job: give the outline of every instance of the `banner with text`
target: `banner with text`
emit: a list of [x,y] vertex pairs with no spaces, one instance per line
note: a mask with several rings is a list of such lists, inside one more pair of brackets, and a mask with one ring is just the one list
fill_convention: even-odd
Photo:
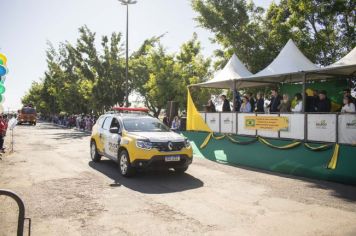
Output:
[[288,117],[279,116],[269,116],[265,115],[267,116],[245,116],[244,124],[245,128],[245,129],[256,130],[260,130],[277,131],[284,130],[288,129],[289,125],[289,121]]

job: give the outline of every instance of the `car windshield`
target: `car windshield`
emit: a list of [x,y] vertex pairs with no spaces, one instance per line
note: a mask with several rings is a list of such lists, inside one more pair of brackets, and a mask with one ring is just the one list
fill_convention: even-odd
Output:
[[35,114],[36,112],[36,110],[34,108],[30,107],[25,107],[23,108],[22,108],[21,112],[24,114]]
[[130,117],[123,120],[124,128],[129,132],[167,132],[171,130],[157,119],[149,117],[133,118]]

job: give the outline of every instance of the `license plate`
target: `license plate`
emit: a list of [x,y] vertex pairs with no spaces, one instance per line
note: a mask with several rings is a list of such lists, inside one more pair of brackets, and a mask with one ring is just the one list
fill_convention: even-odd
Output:
[[179,161],[180,161],[180,156],[166,156],[165,159],[166,162]]

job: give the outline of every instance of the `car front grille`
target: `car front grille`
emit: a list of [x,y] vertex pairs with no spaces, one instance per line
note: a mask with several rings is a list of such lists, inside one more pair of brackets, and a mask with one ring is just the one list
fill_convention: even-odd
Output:
[[152,147],[158,149],[159,151],[166,152],[180,151],[181,150],[184,148],[185,144],[184,142],[171,142],[172,144],[172,149],[168,148],[170,147],[168,146],[169,142],[153,142],[152,145]]

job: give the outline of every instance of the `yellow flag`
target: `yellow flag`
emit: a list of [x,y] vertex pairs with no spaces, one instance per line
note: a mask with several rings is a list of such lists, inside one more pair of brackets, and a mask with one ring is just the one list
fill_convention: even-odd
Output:
[[204,121],[203,119],[197,110],[193,102],[190,92],[189,87],[187,90],[187,97],[188,95],[187,102],[187,130],[194,131],[203,131],[212,132],[212,131]]

